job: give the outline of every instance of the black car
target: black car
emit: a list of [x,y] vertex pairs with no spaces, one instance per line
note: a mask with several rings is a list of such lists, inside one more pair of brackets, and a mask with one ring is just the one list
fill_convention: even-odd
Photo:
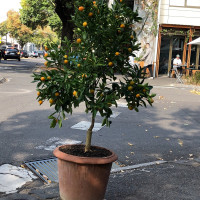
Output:
[[20,50],[20,53],[21,57],[28,58],[28,52],[25,50]]
[[11,59],[18,59],[16,60],[20,61],[20,51],[18,49],[14,48],[8,48],[4,50],[3,55],[4,60]]

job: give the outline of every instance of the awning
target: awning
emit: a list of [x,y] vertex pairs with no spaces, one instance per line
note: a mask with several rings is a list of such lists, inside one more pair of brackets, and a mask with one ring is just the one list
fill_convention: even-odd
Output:
[[194,40],[189,43],[188,42],[188,46],[190,44],[196,45],[200,45],[200,37]]

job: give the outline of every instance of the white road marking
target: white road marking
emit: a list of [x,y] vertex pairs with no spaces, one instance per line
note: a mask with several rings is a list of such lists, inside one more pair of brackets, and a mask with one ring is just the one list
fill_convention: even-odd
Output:
[[17,89],[20,91],[16,92],[18,91],[12,92],[4,92],[0,91],[0,93],[5,94],[22,94],[31,93],[32,91],[33,90],[21,89]]
[[5,164],[0,166],[0,192],[8,194],[17,192],[17,188],[19,188],[23,186],[26,182],[32,181],[32,179],[36,179],[36,178],[33,174],[33,173],[23,168],[14,166],[9,164]]
[[152,162],[144,163],[140,164],[132,165],[129,166],[116,168],[111,170],[111,173],[119,172],[122,171],[134,169],[142,167],[145,167],[153,165],[167,163],[167,161],[156,161]]
[[83,142],[81,141],[74,140],[68,139],[62,139],[57,137],[53,137],[49,139],[44,143],[46,144],[35,147],[37,149],[43,149],[48,151],[52,151],[58,146],[60,146],[66,144],[70,145],[73,144],[80,144]]
[[[72,129],[87,130],[88,130],[89,126],[90,128],[91,122],[86,121],[82,121],[78,123],[71,127]],[[100,123],[95,123],[94,125],[93,132],[97,132],[98,131],[102,128],[102,124]]]
[[[109,117],[114,118],[115,118],[121,114],[121,112],[113,112],[113,114]],[[96,114],[99,116],[101,116],[99,112]]]

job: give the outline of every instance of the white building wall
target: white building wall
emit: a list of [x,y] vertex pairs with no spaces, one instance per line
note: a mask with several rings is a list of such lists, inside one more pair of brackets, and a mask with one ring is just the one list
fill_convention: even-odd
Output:
[[196,26],[200,26],[200,0],[187,0],[185,5],[185,0],[161,0],[160,15],[160,19],[159,23],[162,24],[166,24],[183,25]]

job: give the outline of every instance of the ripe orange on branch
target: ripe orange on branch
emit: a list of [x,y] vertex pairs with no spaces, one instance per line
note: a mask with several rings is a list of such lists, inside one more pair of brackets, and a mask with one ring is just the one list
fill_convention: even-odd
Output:
[[53,104],[54,100],[52,99],[50,99],[49,102],[51,104]]
[[122,24],[121,23],[120,28],[125,28],[125,26],[126,25]]
[[40,100],[37,102],[41,105],[43,102],[44,101]]
[[128,91],[132,91],[133,89],[133,87],[132,86],[128,86]]
[[45,81],[45,77],[41,77],[40,79],[41,81]]
[[116,52],[115,55],[118,56],[121,54],[118,52]]
[[43,64],[46,66],[48,66],[48,61],[47,61]]
[[83,22],[83,26],[86,27],[88,25],[87,22]]
[[81,43],[81,39],[79,37],[77,40],[77,43]]
[[140,94],[136,94],[136,98],[139,98],[140,96]]
[[68,64],[69,61],[68,60],[64,60],[64,64]]
[[82,6],[81,5],[78,9],[79,11],[83,11],[85,8]]
[[110,67],[113,66],[113,62],[109,62],[108,64]]
[[41,96],[39,95],[41,94],[38,90],[37,95],[37,96]]
[[55,95],[57,97],[60,95],[59,92],[56,92]]
[[45,51],[48,51],[49,49],[46,45],[45,47]]
[[48,53],[46,53],[45,52],[44,57],[48,57]]
[[93,16],[93,13],[91,12],[89,12],[88,16],[91,17]]
[[77,91],[74,90],[73,92],[73,96],[75,96],[76,98],[77,94]]

